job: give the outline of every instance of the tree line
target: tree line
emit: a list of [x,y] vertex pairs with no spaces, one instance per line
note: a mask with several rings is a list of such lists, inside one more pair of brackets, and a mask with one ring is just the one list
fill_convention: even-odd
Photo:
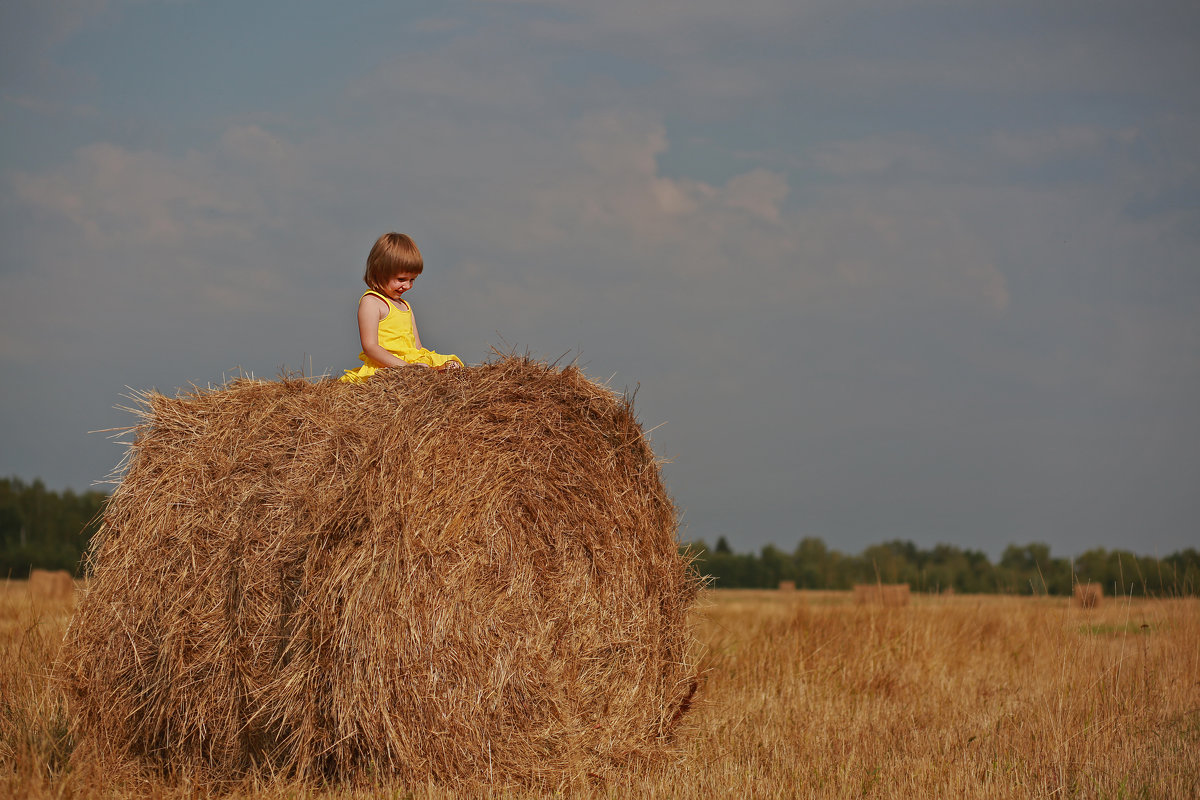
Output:
[[[1047,544],[1010,545],[994,565],[984,552],[943,544],[924,550],[911,542],[897,540],[871,546],[856,556],[830,549],[821,538],[803,538],[791,553],[769,544],[758,553],[734,553],[724,536],[710,549],[702,540],[684,548],[694,559],[694,567],[717,588],[777,588],[781,581],[793,581],[798,589],[848,589],[857,583],[906,583],[919,592],[953,591],[964,593],[1071,594],[1076,583],[1099,583],[1106,593],[1158,596],[1200,594],[1200,552],[1190,547],[1162,558],[1140,556],[1125,550],[1092,549],[1073,559],[1053,556]],[[15,477],[0,479],[0,577],[24,578],[32,567],[75,571],[98,525],[107,495],[102,492],[49,491],[39,479],[28,484]]]
[[92,536],[99,527],[101,510],[108,495],[97,491],[77,493],[69,489],[61,492],[48,490],[40,479],[28,484],[17,478],[0,478],[0,578],[25,578],[31,568],[62,569],[75,572]]
[[939,592],[1071,595],[1076,584],[1099,584],[1107,595],[1166,596],[1200,594],[1200,552],[1191,547],[1163,557],[1140,556],[1126,550],[1091,549],[1074,558],[1052,556],[1048,544],[1009,545],[994,565],[984,552],[943,544],[925,550],[908,541],[897,540],[870,546],[857,555],[848,555],[829,548],[821,538],[803,538],[790,554],[770,544],[757,553],[734,553],[723,536],[711,550],[702,540],[684,547],[694,558],[694,567],[717,588],[777,588],[782,581],[792,581],[798,589],[847,589],[862,583],[908,584],[915,592]]

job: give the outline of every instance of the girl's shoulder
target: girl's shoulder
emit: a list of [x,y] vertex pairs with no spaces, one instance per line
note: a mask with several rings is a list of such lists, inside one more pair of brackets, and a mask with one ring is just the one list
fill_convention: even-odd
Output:
[[373,291],[367,291],[360,297],[359,305],[360,314],[369,309],[374,312],[376,312],[381,319],[390,313],[391,307],[386,298],[377,292]]
[[402,298],[398,302],[389,300],[386,296],[375,290],[369,290],[361,296],[359,306],[361,310],[364,306],[377,309],[381,319],[389,314],[394,308],[411,313],[411,307],[406,300]]

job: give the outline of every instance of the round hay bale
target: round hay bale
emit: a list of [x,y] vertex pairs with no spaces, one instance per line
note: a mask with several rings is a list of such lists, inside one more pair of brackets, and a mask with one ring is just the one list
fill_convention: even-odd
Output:
[[563,783],[625,762],[660,757],[696,689],[697,657],[686,618],[699,584],[676,542],[676,517],[655,460],[627,400],[591,382],[574,366],[562,370],[526,358],[508,358],[444,375],[421,369],[386,370],[364,385],[295,379],[242,381],[173,398],[149,393],[124,477],[112,496],[90,556],[91,576],[69,630],[61,666],[79,723],[79,735],[104,750],[147,757],[165,767],[231,777],[255,769],[337,779],[390,773],[407,780]]
[[74,580],[70,572],[63,570],[49,570],[34,568],[29,573],[27,585],[30,594],[36,598],[57,600],[71,598],[74,593],[75,587]]

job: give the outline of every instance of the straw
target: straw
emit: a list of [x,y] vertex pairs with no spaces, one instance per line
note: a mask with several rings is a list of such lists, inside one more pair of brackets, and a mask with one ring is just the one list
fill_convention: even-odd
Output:
[[361,386],[288,377],[275,381],[244,379],[171,398],[152,392],[138,396],[143,419],[89,557],[90,576],[70,627],[60,668],[79,722],[78,735],[101,749],[219,778],[260,770],[334,780],[389,773],[405,780],[513,782],[557,785],[617,768],[631,759],[662,759],[697,686],[697,654],[686,620],[699,584],[676,539],[676,513],[629,400],[591,381],[574,365],[561,369],[528,358],[505,356],[490,364],[442,374],[418,368],[385,370]]

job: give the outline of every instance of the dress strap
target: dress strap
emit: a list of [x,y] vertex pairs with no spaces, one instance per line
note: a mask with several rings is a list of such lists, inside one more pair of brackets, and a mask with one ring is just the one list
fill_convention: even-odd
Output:
[[402,299],[399,301],[402,307],[398,306],[392,301],[380,292],[372,289],[365,292],[362,297],[373,295],[383,300],[389,309],[389,315],[391,310],[394,306],[400,310],[411,312],[411,307],[406,301]]

